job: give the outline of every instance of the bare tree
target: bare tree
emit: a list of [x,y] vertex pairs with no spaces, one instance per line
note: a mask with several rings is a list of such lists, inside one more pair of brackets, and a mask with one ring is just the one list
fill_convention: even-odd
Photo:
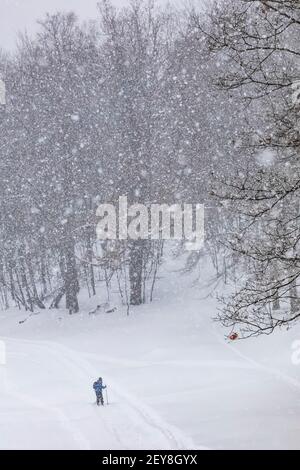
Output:
[[[201,34],[205,34],[209,50],[219,58],[223,71],[218,77],[218,84],[229,92],[241,95],[253,115],[241,135],[239,147],[241,162],[232,176],[220,178],[214,194],[219,200],[228,202],[232,211],[238,215],[240,221],[239,230],[227,237],[227,244],[242,259],[246,260],[247,270],[244,286],[228,299],[224,299],[226,305],[218,318],[227,326],[241,329],[242,335],[247,336],[273,332],[275,328],[291,324],[300,317],[300,307],[298,291],[300,271],[299,246],[299,201],[300,179],[299,154],[299,113],[300,109],[299,92],[299,44],[300,10],[298,1],[277,2],[271,1],[240,0],[236,2],[216,2],[210,13],[210,20],[207,29],[194,14],[194,22]],[[246,158],[250,154],[252,163]]]

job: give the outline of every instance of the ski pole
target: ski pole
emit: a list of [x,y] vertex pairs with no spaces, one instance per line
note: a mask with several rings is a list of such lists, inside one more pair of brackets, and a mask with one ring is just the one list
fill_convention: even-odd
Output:
[[107,406],[109,404],[108,399],[108,397],[107,386],[105,390],[106,392],[106,398]]

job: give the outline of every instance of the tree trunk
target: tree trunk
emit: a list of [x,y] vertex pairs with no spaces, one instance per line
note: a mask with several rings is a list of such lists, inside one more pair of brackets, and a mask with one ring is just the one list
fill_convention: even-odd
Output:
[[34,309],[33,305],[32,296],[30,290],[28,281],[27,276],[25,264],[25,255],[24,255],[22,250],[20,248],[19,253],[19,258],[20,268],[21,280],[22,286],[25,290],[27,298],[27,302],[29,306],[29,309],[32,313]]
[[66,307],[70,314],[76,313],[79,311],[79,307],[78,300],[77,296],[79,292],[79,286],[77,270],[75,252],[75,245],[73,239],[67,239],[64,249],[64,280],[66,300]]
[[42,242],[42,247],[41,252],[40,263],[41,281],[42,291],[41,295],[43,300],[45,298],[47,294],[47,290],[46,263],[46,251],[44,246],[44,242]]
[[88,233],[87,236],[87,255],[89,264],[88,268],[90,273],[90,280],[92,292],[92,296],[95,296],[96,294],[95,279],[94,272],[94,268],[92,263],[93,261],[93,248],[92,246],[90,233]]
[[133,240],[130,244],[130,256],[129,269],[130,291],[130,305],[141,305],[143,302],[143,268],[144,246],[144,240]]
[[61,287],[63,288],[60,288],[56,296],[52,302],[50,306],[50,309],[58,309],[59,307],[60,302],[63,297],[65,293],[65,286]]

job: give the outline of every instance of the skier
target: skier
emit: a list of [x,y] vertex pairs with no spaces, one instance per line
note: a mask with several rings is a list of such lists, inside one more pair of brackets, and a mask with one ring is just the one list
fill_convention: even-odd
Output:
[[102,406],[104,406],[103,391],[103,389],[106,389],[106,385],[103,385],[103,380],[101,376],[97,381],[94,382],[93,387],[94,390],[96,395],[96,402],[99,407],[100,403],[101,403]]

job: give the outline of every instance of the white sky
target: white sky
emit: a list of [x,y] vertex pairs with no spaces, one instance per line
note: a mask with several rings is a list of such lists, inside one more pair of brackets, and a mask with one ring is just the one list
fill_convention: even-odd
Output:
[[[36,20],[42,18],[46,12],[52,13],[58,11],[74,11],[83,20],[95,18],[97,14],[97,0],[0,0],[0,49],[13,50],[18,32],[27,30],[29,34],[33,32],[37,29]],[[129,0],[113,0],[114,5],[124,6]]]

